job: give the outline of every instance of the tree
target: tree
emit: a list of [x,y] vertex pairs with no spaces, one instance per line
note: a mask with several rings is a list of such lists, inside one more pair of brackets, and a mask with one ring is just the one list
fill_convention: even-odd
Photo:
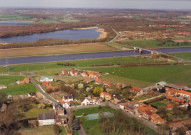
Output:
[[71,126],[73,130],[79,130],[80,128],[80,123],[78,119],[74,119]]
[[99,87],[95,87],[97,88],[94,88],[93,93],[94,95],[99,96],[102,91],[103,93],[103,89]]
[[6,99],[6,94],[2,92],[0,92],[0,106],[5,102],[7,98]]

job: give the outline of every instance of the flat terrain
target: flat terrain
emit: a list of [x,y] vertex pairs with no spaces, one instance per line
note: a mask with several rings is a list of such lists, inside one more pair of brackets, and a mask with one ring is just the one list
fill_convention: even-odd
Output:
[[153,47],[153,49],[156,48],[163,48],[178,47],[190,47],[191,45],[191,43],[190,42],[186,43],[182,42],[177,43],[175,42],[168,42],[168,41],[161,44],[160,43],[159,41],[155,40],[136,40],[132,41],[121,41],[120,43],[124,45],[124,47],[132,47],[136,46],[139,47],[152,49]]
[[18,130],[20,131],[22,135],[54,135],[54,133],[53,126],[41,126],[37,128],[25,129]]
[[181,58],[188,60],[191,60],[191,52],[187,52],[185,53],[172,53],[171,55]]
[[111,51],[115,50],[115,49],[106,45],[98,43],[88,43],[84,44],[76,44],[66,45],[50,46],[34,47],[24,48],[6,49],[0,49],[0,58],[4,58],[6,54],[9,57],[28,56],[37,55],[59,54],[70,53],[77,53],[90,52],[107,51]]
[[[191,84],[191,66],[175,65],[177,66],[146,66],[128,67],[118,67],[112,68],[114,67],[102,68],[92,68],[88,70],[102,71],[101,72],[109,73],[110,75],[135,80],[141,81],[142,83],[146,82],[147,84],[150,83],[155,83],[163,80],[168,82],[182,85],[188,85],[190,88]],[[127,84],[131,84],[131,82],[130,82]],[[109,75],[108,78],[111,78]],[[107,77],[106,75],[105,77]],[[120,83],[120,80],[119,81]]]

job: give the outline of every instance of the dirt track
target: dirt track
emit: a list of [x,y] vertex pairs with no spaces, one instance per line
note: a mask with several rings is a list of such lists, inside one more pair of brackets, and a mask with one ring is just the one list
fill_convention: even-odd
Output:
[[6,49],[0,49],[0,58],[4,58],[6,54],[9,57],[23,56],[38,55],[58,54],[68,53],[72,53],[89,52],[104,51],[108,51],[115,50],[115,49],[103,44],[95,43],[89,43],[85,44],[74,44],[68,45],[46,46],[36,47],[24,48]]

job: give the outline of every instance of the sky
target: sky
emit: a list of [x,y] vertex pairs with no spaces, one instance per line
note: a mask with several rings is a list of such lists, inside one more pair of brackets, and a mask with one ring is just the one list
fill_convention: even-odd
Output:
[[28,8],[117,8],[136,9],[158,9],[177,10],[191,10],[191,0],[0,0],[0,8],[4,7],[15,8],[13,7]]

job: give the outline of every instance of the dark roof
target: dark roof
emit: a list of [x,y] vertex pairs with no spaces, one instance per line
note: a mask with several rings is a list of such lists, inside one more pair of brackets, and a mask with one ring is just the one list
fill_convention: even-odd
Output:
[[38,117],[39,120],[46,120],[51,119],[55,119],[55,117],[54,113],[41,113],[43,114],[39,114]]
[[73,99],[73,96],[64,96],[64,99]]
[[53,103],[53,105],[56,111],[57,110],[64,110],[63,105],[62,107],[61,103],[57,102],[55,103]]
[[123,99],[122,98],[120,95],[116,95],[113,97],[119,100]]

